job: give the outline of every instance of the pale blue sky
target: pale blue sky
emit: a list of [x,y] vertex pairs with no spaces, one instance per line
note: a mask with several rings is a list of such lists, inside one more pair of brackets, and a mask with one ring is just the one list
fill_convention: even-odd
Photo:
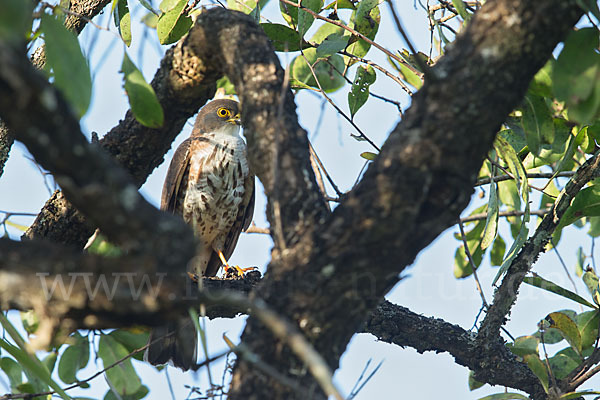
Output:
[[[382,367],[356,398],[365,400],[407,398],[432,399],[478,399],[486,394],[501,392],[504,388],[488,386],[470,393],[467,386],[467,369],[456,365],[450,356],[431,354],[419,355],[414,350],[378,342],[372,335],[360,334],[353,338],[335,376],[336,382],[344,394],[349,394],[367,361],[372,358],[371,368],[384,360]],[[473,279],[455,280],[452,273],[454,253],[458,243],[451,235],[459,229],[452,227],[420,254],[413,266],[406,270],[405,277],[388,295],[388,299],[425,315],[439,317],[468,329],[473,325],[481,304]],[[349,136],[355,131],[328,104],[319,132],[314,132],[321,107],[321,99],[305,90],[296,97],[301,125],[308,131],[318,154],[340,188],[348,191],[365,161],[358,155],[364,151],[373,151],[366,142],[358,142]],[[93,103],[81,126],[85,132],[97,131],[101,136],[118,123],[128,108],[119,73],[123,49],[111,22],[111,33],[88,26],[81,38],[82,47],[89,50],[94,35],[97,39],[90,62],[95,77]],[[14,148],[4,174],[0,180],[0,210],[37,212],[49,196],[40,174],[25,157],[24,147],[18,143]],[[537,289],[524,287],[507,327],[515,337],[536,331],[536,324],[550,312],[564,307],[580,311],[577,305]],[[390,131],[400,119],[393,106],[372,98],[356,117],[356,122],[377,144],[382,144]],[[270,255],[271,241],[267,235],[243,235],[231,261],[241,265],[256,265],[263,271]],[[396,2],[396,7],[418,50],[428,51],[429,31],[425,13],[412,2]],[[139,59],[142,30],[135,24],[132,48],[127,51],[149,81],[153,76],[165,47],[159,50],[153,45],[145,45],[143,61]],[[243,317],[235,320],[215,320],[208,323],[210,353],[214,355],[227,348],[221,337],[224,332],[235,342],[243,327]],[[167,161],[152,173],[142,190],[143,195],[157,206],[166,169],[174,148],[187,137],[191,128],[189,123],[166,156]],[[135,362],[144,383],[151,388],[151,398],[170,399],[164,372],[158,373],[152,367]],[[572,273],[575,263],[575,249],[582,244],[589,254],[590,239],[574,229],[569,229],[570,236],[564,235],[559,249]],[[184,374],[170,367],[169,372],[177,399],[185,399],[188,393],[185,384],[206,386],[206,372]],[[535,268],[544,277],[570,288],[568,281],[554,253],[541,256]],[[404,47],[389,17],[385,4],[382,8],[382,26],[375,40],[392,51]],[[405,110],[410,100],[394,82],[378,73],[372,92],[401,101]],[[497,270],[486,261],[479,274],[489,301],[492,295],[491,282]],[[92,397],[101,397],[108,388],[101,377],[92,382],[93,390],[78,390],[71,393]],[[267,226],[265,215],[265,198],[261,193],[258,197],[254,219],[258,226]],[[271,1],[262,13],[271,21],[283,23],[276,2]],[[343,110],[347,110],[347,87],[331,96]],[[389,69],[384,55],[373,48],[367,57]],[[88,376],[96,369],[92,360],[91,366],[79,374],[80,379]],[[132,20],[137,21],[146,11],[135,6]],[[213,367],[213,375],[221,379],[222,363]],[[96,21],[103,26],[107,26],[107,11]],[[595,378],[584,388],[598,388],[599,379]],[[280,54],[282,62],[286,64],[294,57]],[[30,223],[31,219],[15,217],[14,222]],[[11,229],[12,238],[18,238],[19,232]],[[579,293],[586,293],[584,287],[578,282]],[[554,351],[563,347],[551,346]],[[511,237],[504,231],[504,238]],[[0,392],[7,390],[0,385]]]

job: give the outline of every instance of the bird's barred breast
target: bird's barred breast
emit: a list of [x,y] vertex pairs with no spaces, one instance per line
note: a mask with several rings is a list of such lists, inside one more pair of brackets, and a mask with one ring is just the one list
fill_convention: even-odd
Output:
[[245,145],[242,138],[229,138],[217,141],[202,155],[195,155],[191,161],[192,168],[190,176],[198,178],[189,181],[185,202],[184,219],[191,222],[197,235],[210,243],[227,234],[236,220],[245,191],[244,180],[249,174],[249,170],[246,156]]

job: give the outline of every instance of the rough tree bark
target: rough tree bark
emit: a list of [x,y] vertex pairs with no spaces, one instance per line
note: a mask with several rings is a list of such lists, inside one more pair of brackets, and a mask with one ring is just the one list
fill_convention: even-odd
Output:
[[[91,19],[97,15],[100,11],[106,7],[110,0],[71,0],[69,10],[72,12],[65,17],[65,26],[72,31],[79,34]],[[8,158],[14,140],[14,136],[0,120],[0,178],[4,171],[4,167]],[[43,69],[45,62],[45,46],[40,46],[34,53],[31,58],[31,62],[39,69]]]
[[[509,112],[518,104],[535,72],[544,65],[554,48],[583,14],[574,1],[523,2],[516,0],[487,1],[427,76],[423,87],[413,98],[411,106],[384,145],[381,153],[365,174],[361,182],[342,202],[310,239],[309,245],[288,249],[290,255],[273,260],[261,287],[255,292],[277,311],[296,320],[318,350],[334,368],[352,335],[358,330],[366,315],[381,301],[383,296],[398,280],[398,274],[413,261],[415,256],[440,233],[455,222],[470,199],[476,175],[497,131]],[[230,397],[234,399],[295,398],[292,391],[272,378],[260,375],[247,363],[239,361],[235,369]],[[302,367],[287,350],[275,344],[272,336],[251,317],[241,339],[266,362],[281,371],[302,371]],[[308,375],[296,376],[304,388],[315,384]]]

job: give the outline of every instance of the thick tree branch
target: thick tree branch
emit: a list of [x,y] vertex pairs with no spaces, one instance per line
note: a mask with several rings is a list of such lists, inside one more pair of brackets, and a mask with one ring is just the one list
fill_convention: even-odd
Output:
[[[123,120],[99,141],[100,146],[113,156],[131,175],[136,186],[141,186],[153,169],[162,163],[164,155],[170,147],[173,140],[180,132],[187,120],[196,113],[199,107],[214,96],[216,80],[222,76],[213,70],[208,70],[204,61],[189,53],[190,49],[180,42],[168,51],[162,61],[160,67],[151,83],[164,110],[165,119],[163,126],[158,129],[147,128],[136,121],[130,110]],[[96,226],[88,223],[64,197],[62,192],[56,191],[47,202],[25,236],[29,238],[46,238],[57,242],[71,244],[82,248]]]
[[420,353],[427,351],[446,352],[453,356],[457,364],[462,365],[475,372],[475,378],[482,382],[514,388],[530,393],[537,393],[544,390],[537,378],[524,363],[517,361],[516,357],[506,347],[502,341],[497,341],[491,344],[489,353],[494,357],[482,357],[481,350],[475,343],[476,335],[456,325],[451,324],[443,320],[423,316],[415,313],[406,308],[384,301],[368,317],[363,328],[363,332],[372,334],[382,341],[399,345],[412,347]]
[[[111,0],[72,0],[70,3],[70,9],[75,15],[69,14],[65,20],[65,26],[77,34],[81,32],[89,20],[96,16]],[[0,120],[0,177],[2,176],[5,164],[8,158],[10,150],[14,141],[14,137],[7,128]],[[31,58],[31,62],[39,69],[43,68],[45,64],[45,46],[40,46],[34,53]]]
[[[530,270],[541,253],[545,251],[545,247],[577,193],[590,181],[600,176],[600,150],[580,167],[566,185],[547,214],[543,219],[533,235],[525,244],[512,262],[501,284],[495,292],[493,302],[488,310],[482,323],[476,340],[477,348],[481,349],[483,357],[492,357],[490,345],[492,343],[502,342],[499,332],[500,328],[506,321],[511,309],[517,298],[519,288],[525,276]],[[569,382],[561,382],[563,389],[567,388]],[[569,391],[575,388],[569,387]]]
[[[311,244],[289,250],[290,262],[283,260],[273,272],[271,267],[260,289],[260,295],[281,314],[293,316],[334,368],[351,336],[361,325],[367,313],[379,303],[386,292],[397,282],[399,273],[413,261],[418,252],[456,221],[471,197],[478,170],[499,128],[510,111],[519,104],[532,77],[544,64],[557,44],[563,39],[582,14],[575,1],[549,0],[534,3],[515,0],[493,0],[487,2],[476,14],[467,27],[436,65],[427,74],[424,85],[415,96],[401,123],[391,134],[376,161],[372,163],[360,184],[345,197],[333,213],[316,231]],[[294,394],[270,378],[261,375],[242,360],[236,365],[230,399],[294,398]],[[282,371],[301,371],[302,367],[289,352],[273,344],[274,338],[250,317],[243,337],[244,341],[267,362]],[[295,377],[307,386],[314,385],[309,377]]]
[[[205,304],[208,318],[231,318],[249,311],[237,303],[228,302],[221,297],[223,293],[237,292],[247,295],[261,280],[259,272],[250,272],[242,279],[204,278],[200,287],[187,280],[185,286],[176,277],[158,273],[145,273],[156,269],[154,259],[149,257],[131,257],[107,258],[72,250],[61,245],[35,241],[19,242],[1,238],[0,246],[0,308],[25,310],[35,308],[42,315],[50,315],[72,329],[101,329],[141,325],[153,325],[167,318],[185,314],[190,306]],[[499,342],[494,345],[494,359],[484,359],[475,344],[475,335],[445,321],[418,315],[403,307],[384,301],[370,315],[360,331],[373,334],[379,340],[403,346],[410,346],[421,352],[427,351],[448,352],[455,358],[457,363],[473,370],[480,381],[516,388],[531,393],[540,389],[538,379]]]
[[161,212],[144,200],[126,172],[120,167],[99,147],[88,143],[80,129],[78,120],[70,113],[70,108],[61,95],[32,65],[26,57],[25,50],[0,41],[0,116],[41,165],[52,173],[68,199],[74,204],[114,242],[120,244],[126,251],[137,250],[156,257],[159,266],[175,272],[184,271],[187,263],[195,253],[196,244],[190,229],[180,218]]
[[293,96],[289,88],[281,89],[284,82],[284,72],[264,31],[250,18],[244,14],[215,8],[201,14],[185,42],[196,55],[221,73],[227,75],[234,84],[242,104],[242,118],[244,133],[248,140],[250,165],[263,184],[269,200],[267,215],[272,227],[278,227],[278,218],[282,224],[283,232],[271,229],[276,246],[283,242],[286,247],[292,247],[306,232],[312,232],[329,212],[318,187],[310,162],[309,148],[306,133],[299,125]]
[[232,317],[247,312],[238,305],[226,304],[220,296],[229,291],[247,294],[261,278],[258,272],[248,273],[245,278],[237,280],[213,278],[204,278],[201,293],[183,270],[178,274],[167,274],[154,257],[144,255],[107,258],[92,254],[87,254],[59,244],[37,241],[18,242],[6,239],[0,239],[0,298],[0,307],[5,310],[10,309],[26,310],[34,308],[42,311],[41,315],[50,315],[58,320],[64,320],[73,329],[101,329],[139,325],[154,326],[161,323],[167,318],[175,318],[179,315],[186,314],[189,307],[198,305],[204,300],[208,300],[207,314],[210,318],[221,317]]

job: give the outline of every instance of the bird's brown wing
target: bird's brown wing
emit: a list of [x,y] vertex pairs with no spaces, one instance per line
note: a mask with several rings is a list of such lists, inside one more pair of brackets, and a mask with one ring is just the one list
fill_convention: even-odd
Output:
[[[245,230],[249,227],[253,217],[255,198],[255,192],[254,175],[250,174],[244,181],[245,190],[243,199],[241,203],[237,217],[225,240],[223,251],[224,256],[228,261],[237,244],[241,232]],[[205,276],[215,276],[222,263],[216,252],[213,253],[207,266]]]
[[186,190],[188,182],[190,166],[190,162],[193,154],[198,154],[204,158],[208,156],[212,149],[208,139],[204,137],[196,137],[192,136],[182,142],[175,152],[171,161],[167,174],[163,188],[161,200],[161,210],[182,214],[182,205],[184,193],[182,191]]
[[163,187],[161,199],[161,210],[172,212],[176,211],[178,198],[182,189],[185,189],[182,184],[183,180],[185,184],[188,180],[183,178],[188,175],[186,170],[189,170],[190,154],[190,146],[192,142],[189,137],[180,144],[180,145],[176,150],[170,163]]

